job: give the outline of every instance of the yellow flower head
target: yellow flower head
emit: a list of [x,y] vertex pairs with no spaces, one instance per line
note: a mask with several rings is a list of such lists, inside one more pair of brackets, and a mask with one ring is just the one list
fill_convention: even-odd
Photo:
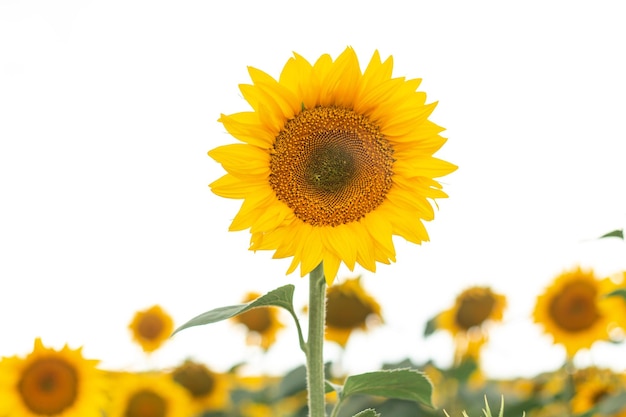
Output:
[[457,296],[454,306],[438,315],[436,319],[437,328],[449,331],[455,340],[455,363],[459,363],[467,359],[479,361],[480,352],[487,338],[486,327],[489,323],[502,320],[506,302],[506,296],[494,292],[488,287],[473,286],[467,289]]
[[573,357],[579,350],[591,347],[593,343],[599,340],[609,340],[609,332],[612,326],[621,320],[615,315],[623,312],[622,300],[617,297],[603,297],[614,288],[615,284],[608,278],[599,280],[591,270],[586,271],[578,267],[572,270],[566,271],[557,277],[542,295],[538,296],[533,314],[534,321],[542,325],[545,332],[552,335],[554,343],[563,345],[569,357]]
[[[244,325],[247,330],[247,343],[250,345],[258,345],[267,351],[275,342],[278,331],[285,327],[278,317],[279,311],[277,307],[260,307],[249,310],[232,318],[234,322]],[[254,292],[249,292],[243,300],[246,303],[252,301],[261,296],[261,294]]]
[[106,401],[104,375],[97,368],[98,361],[83,358],[81,349],[72,350],[65,346],[59,351],[44,347],[40,339],[36,339],[33,351],[24,358],[14,357],[7,357],[0,359],[0,415],[4,417],[41,417],[45,416],[66,417],[100,417]]
[[[624,383],[623,379],[607,369],[601,369],[594,367],[579,370],[573,375],[574,385],[574,395],[571,401],[571,408],[573,413],[578,414],[582,414],[587,412],[592,408],[598,405],[609,398],[618,394],[623,390]],[[622,417],[626,416],[626,406],[610,414],[613,417]]]
[[133,340],[140,345],[144,352],[152,352],[160,348],[163,344],[170,336],[174,328],[173,320],[170,315],[163,310],[160,306],[156,305],[145,310],[137,312],[134,316],[129,326],[131,331]]
[[376,262],[389,263],[396,260],[392,234],[418,244],[429,239],[422,221],[433,220],[434,214],[430,200],[447,197],[435,179],[455,171],[456,166],[432,156],[446,141],[439,135],[444,129],[427,120],[436,104],[426,104],[426,94],[417,91],[420,79],[392,78],[392,57],[382,62],[377,51],[362,72],[355,51],[348,47],[334,62],[329,55],[323,55],[312,65],[297,53],[286,63],[278,80],[255,68],[248,68],[253,84],[240,86],[241,92],[254,111],[221,116],[220,120],[228,132],[244,143],[221,146],[208,152],[228,173],[210,185],[213,192],[223,197],[245,200],[230,227],[231,231],[251,229],[251,250],[273,250],[275,258],[294,257],[287,273],[293,272],[299,265],[302,277],[322,262],[327,283],[332,283],[342,261],[352,271],[356,263],[375,272]]
[[116,384],[111,393],[110,410],[106,413],[107,417],[192,417],[191,399],[186,390],[164,373],[124,373],[116,377]]
[[340,284],[334,286],[328,287],[327,293],[326,312],[326,327],[325,338],[330,341],[334,341],[344,348],[352,332],[357,329],[367,330],[368,323],[371,323],[371,319],[375,319],[382,322],[381,308],[377,301],[362,288],[359,277],[353,279],[349,279]]
[[183,364],[179,366],[172,371],[172,378],[187,390],[191,397],[194,410],[194,414],[199,415],[206,411],[210,411],[223,409],[229,404],[229,385],[227,376],[213,372],[204,365],[187,359]]
[[506,304],[506,296],[495,293],[488,287],[479,287],[475,286],[467,289],[457,296],[455,304],[453,307],[439,314],[437,318],[437,328],[448,330],[452,335],[456,335],[460,333],[466,333],[473,329],[482,327],[486,323],[492,321],[501,321]]

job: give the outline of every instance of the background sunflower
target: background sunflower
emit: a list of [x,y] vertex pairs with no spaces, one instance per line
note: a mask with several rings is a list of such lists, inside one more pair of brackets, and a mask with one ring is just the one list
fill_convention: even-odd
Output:
[[[246,312],[233,317],[232,321],[241,325],[247,330],[246,340],[249,345],[257,345],[266,351],[276,342],[277,333],[286,326],[279,320],[279,309],[275,307],[262,307],[252,309]],[[262,295],[256,292],[250,292],[244,297],[243,302],[246,303],[251,302]]]
[[169,314],[159,305],[155,305],[151,307],[135,313],[129,326],[133,341],[140,345],[144,352],[149,353],[159,349],[170,337],[174,329],[174,325],[173,320]]
[[97,367],[98,361],[83,358],[81,348],[73,350],[66,345],[60,350],[45,347],[40,339],[35,339],[33,351],[24,357],[5,357],[0,360],[0,415],[7,417],[40,417],[53,415],[59,417],[100,417],[106,403],[105,394],[106,384],[103,374]]
[[383,320],[381,312],[381,307],[374,297],[366,291],[361,284],[361,276],[354,278],[345,280],[327,289],[326,320],[326,329],[325,336],[326,340],[332,341],[338,343],[341,347],[345,347],[352,332],[359,329],[366,330],[376,322],[380,324]]
[[552,336],[554,343],[562,345],[565,349],[568,357],[573,357],[580,349],[589,349],[596,341],[607,341],[611,339],[610,334],[611,326],[616,326],[623,318],[623,301],[617,297],[604,297],[617,287],[609,278],[601,279],[597,278],[593,271],[589,269],[585,270],[580,267],[565,271],[556,277],[550,285],[546,288],[544,293],[538,296],[533,314],[534,320],[543,327],[544,332]]
[[172,379],[169,375],[162,373],[151,373],[119,373],[115,379],[115,385],[110,393],[111,400],[107,413],[107,417],[143,417],[147,416],[170,417],[190,417],[193,411],[190,396],[186,390]]

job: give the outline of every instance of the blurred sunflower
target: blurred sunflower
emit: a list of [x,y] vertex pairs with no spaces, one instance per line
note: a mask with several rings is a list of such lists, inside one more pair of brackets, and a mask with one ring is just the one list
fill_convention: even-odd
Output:
[[326,324],[325,339],[331,341],[338,343],[341,347],[345,347],[352,332],[357,329],[368,330],[368,325],[376,321],[382,323],[381,308],[377,301],[362,288],[360,277],[346,280],[340,284],[328,287],[327,291],[326,314]]
[[436,328],[446,330],[454,337],[456,350],[455,357],[455,362],[459,363],[465,359],[471,359],[478,361],[481,348],[486,340],[487,334],[487,327],[490,323],[502,320],[506,302],[506,296],[494,292],[488,287],[475,286],[466,289],[457,296],[454,306],[440,313],[436,318]]
[[[573,413],[578,414],[586,413],[606,400],[618,394],[624,390],[624,380],[607,369],[601,369],[593,367],[577,371],[573,376],[574,382],[574,394],[571,400],[571,408]],[[622,417],[626,416],[626,406],[619,409],[613,410],[610,415],[613,417]]]
[[221,116],[219,120],[230,134],[244,143],[220,146],[209,153],[228,173],[209,186],[218,196],[245,200],[230,227],[231,231],[251,229],[251,250],[273,250],[275,258],[293,257],[288,274],[299,266],[302,277],[322,262],[327,283],[332,283],[342,261],[351,271],[357,263],[371,271],[375,270],[376,262],[389,263],[396,260],[392,234],[418,244],[429,239],[423,222],[435,218],[430,200],[447,197],[435,179],[455,171],[456,166],[432,156],[447,141],[439,135],[444,129],[428,120],[437,103],[425,104],[426,93],[416,91],[420,83],[419,79],[392,78],[392,57],[382,62],[376,51],[363,73],[354,49],[348,47],[334,62],[329,55],[323,55],[312,65],[297,53],[286,63],[278,80],[257,69],[249,67],[252,85],[241,85],[240,90],[254,111]]
[[193,415],[193,410],[191,404],[191,399],[186,390],[164,373],[125,373],[117,376],[115,386],[111,393],[110,410],[106,413],[107,417],[189,417]]
[[185,362],[174,369],[171,375],[174,380],[179,384],[184,387],[191,396],[192,406],[195,414],[199,415],[207,411],[221,410],[226,408],[229,402],[229,384],[227,376],[213,372],[203,364],[195,362],[191,360],[186,360]]
[[553,342],[564,346],[568,357],[573,357],[579,350],[591,347],[597,340],[610,340],[610,330],[624,318],[620,316],[623,311],[622,300],[617,297],[605,297],[604,295],[616,288],[616,284],[607,278],[601,280],[597,278],[592,270],[584,270],[578,267],[571,270],[565,271],[555,279],[537,299],[533,314],[534,321],[543,326],[544,331],[553,336]]
[[[247,343],[250,345],[259,345],[266,351],[275,343],[278,332],[286,326],[279,320],[279,311],[277,307],[258,307],[247,311],[232,318],[231,320],[246,327],[247,331]],[[254,292],[249,292],[243,300],[244,304],[250,302],[260,297],[261,294]]]
[[33,351],[24,358],[14,357],[7,357],[0,359],[0,415],[4,417],[41,417],[45,416],[68,417],[100,417],[106,401],[105,392],[106,383],[102,372],[96,368],[99,361],[85,359],[82,355],[81,348],[72,351],[67,345],[59,351],[44,347],[41,340],[36,338]]
[[173,318],[158,305],[155,305],[145,310],[136,312],[129,326],[131,331],[133,340],[140,345],[144,352],[150,353],[156,350],[162,346],[164,342],[168,340],[174,328]]

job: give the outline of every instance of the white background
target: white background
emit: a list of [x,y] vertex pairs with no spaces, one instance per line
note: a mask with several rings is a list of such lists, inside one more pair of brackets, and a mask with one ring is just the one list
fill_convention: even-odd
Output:
[[[84,346],[84,355],[101,360],[104,367],[118,369],[172,366],[191,356],[220,371],[247,359],[253,371],[280,373],[304,362],[291,324],[267,355],[244,345],[245,333],[228,322],[183,331],[149,358],[131,343],[127,326],[134,312],[157,303],[169,311],[178,325],[203,311],[239,302],[247,290],[264,292],[288,283],[296,284],[296,307],[305,304],[307,279],[285,274],[289,261],[271,260],[271,253],[248,252],[249,233],[226,231],[241,202],[213,196],[207,185],[224,173],[205,153],[211,148],[234,141],[217,121],[220,114],[249,110],[236,86],[249,82],[246,66],[252,65],[276,77],[293,50],[313,61],[324,52],[335,57],[349,45],[355,48],[364,66],[376,49],[395,60],[394,75],[424,79],[420,89],[439,104],[431,119],[447,129],[448,142],[437,155],[458,165],[460,170],[442,179],[450,198],[440,201],[435,221],[427,225],[432,241],[418,246],[396,239],[397,264],[380,266],[376,273],[340,270],[340,279],[363,273],[363,284],[381,303],[386,324],[367,334],[354,334],[342,361],[349,371],[360,372],[409,357],[418,363],[431,358],[446,367],[452,357],[452,341],[443,333],[426,340],[420,337],[427,319],[451,305],[458,292],[470,285],[489,285],[510,300],[503,325],[494,330],[484,358],[484,368],[492,376],[530,375],[559,367],[565,355],[529,319],[536,297],[559,272],[577,265],[594,268],[601,276],[626,269],[626,245],[618,239],[593,239],[626,223],[625,156],[626,73],[624,16],[620,2],[540,1],[509,2],[289,1],[0,1],[0,355],[27,354],[39,335],[47,346]],[[581,365],[592,363],[626,369],[625,346],[601,346],[578,358]],[[340,350],[329,344],[326,359],[338,359]]]

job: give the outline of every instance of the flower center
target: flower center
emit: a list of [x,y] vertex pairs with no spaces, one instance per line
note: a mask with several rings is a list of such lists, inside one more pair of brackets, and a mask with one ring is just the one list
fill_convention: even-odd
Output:
[[139,321],[137,330],[139,335],[148,340],[153,340],[158,338],[161,334],[164,328],[164,324],[162,318],[154,314],[147,314]]
[[154,392],[146,389],[137,392],[133,394],[129,401],[124,414],[124,417],[165,417],[167,414],[167,405],[165,400],[161,396]]
[[25,405],[33,414],[42,415],[57,415],[73,405],[77,397],[78,387],[78,377],[75,368],[65,360],[54,358],[42,358],[34,362],[24,370],[18,385],[18,389]]
[[596,290],[594,286],[584,281],[574,281],[565,286],[561,292],[553,297],[549,307],[550,315],[557,325],[561,328],[567,331],[574,332],[582,331],[588,329],[594,325],[600,316],[596,304]]
[[286,203],[299,219],[314,226],[336,226],[356,221],[378,207],[383,201],[392,184],[393,148],[380,131],[377,125],[370,122],[368,118],[349,109],[337,107],[317,107],[303,111],[287,122],[276,138],[270,158],[270,173],[269,182],[278,199]]
[[468,330],[473,327],[481,325],[484,321],[488,319],[495,305],[495,300],[493,295],[490,290],[482,288],[477,288],[469,292],[462,295],[458,309],[455,318],[457,325],[463,329]]
[[328,294],[326,320],[327,326],[344,329],[353,329],[364,325],[369,316],[374,313],[370,307],[362,302],[357,296],[341,293]]
[[256,332],[262,334],[269,330],[272,326],[272,318],[270,310],[266,307],[264,308],[255,308],[236,316],[236,320],[243,324],[251,331]]
[[186,388],[191,395],[196,398],[200,398],[210,394],[214,390],[215,381],[213,375],[203,365],[187,362],[182,366],[175,370],[173,376],[174,380]]

